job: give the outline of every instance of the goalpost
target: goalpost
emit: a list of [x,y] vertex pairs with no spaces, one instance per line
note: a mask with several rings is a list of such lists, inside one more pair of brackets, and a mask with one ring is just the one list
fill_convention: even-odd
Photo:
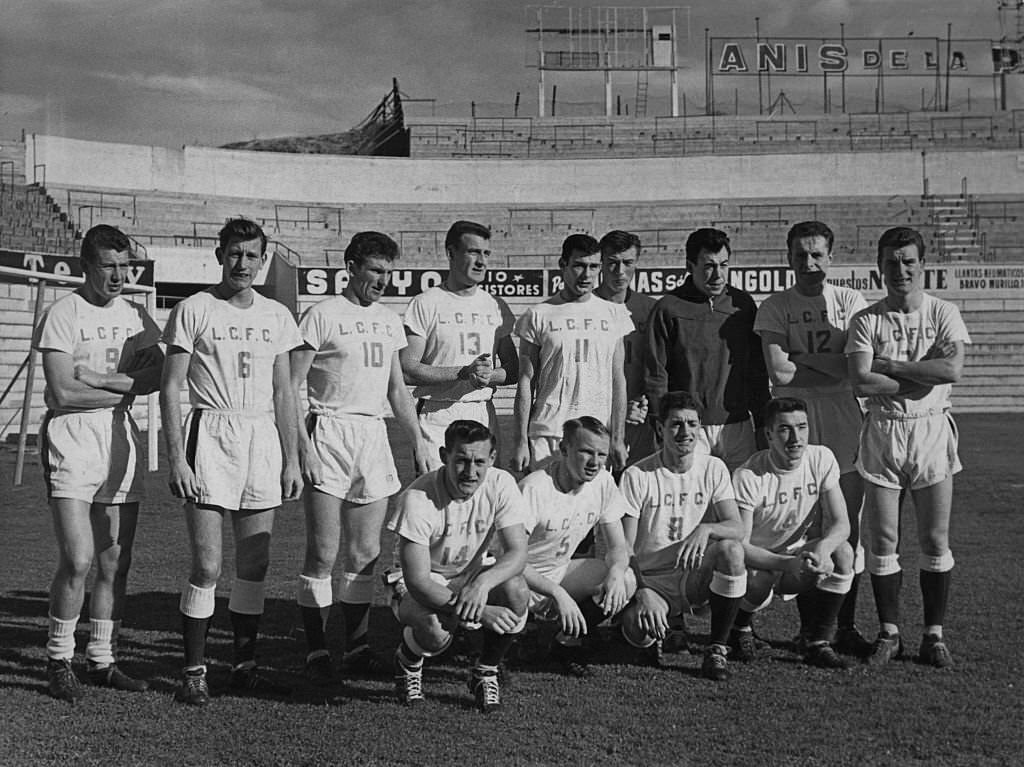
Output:
[[[0,265],[0,280],[12,280],[35,285],[36,290],[33,314],[31,339],[35,337],[35,333],[44,310],[44,291],[47,286],[70,287],[84,284],[85,278],[71,275],[62,275]],[[21,413],[14,481],[14,485],[18,487],[22,483],[28,433],[31,415],[31,403],[35,384],[36,356],[30,345],[29,355],[25,367],[25,385]],[[147,396],[147,452],[149,472],[156,471],[158,464],[158,431],[156,427],[158,416],[158,399],[152,394]],[[130,294],[141,294],[145,295],[146,309],[150,316],[156,318],[156,288],[152,286],[134,285],[125,285],[122,292]]]

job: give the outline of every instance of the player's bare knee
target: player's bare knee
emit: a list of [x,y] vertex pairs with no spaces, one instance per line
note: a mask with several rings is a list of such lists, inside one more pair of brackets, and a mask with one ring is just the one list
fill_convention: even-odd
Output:
[[305,558],[301,574],[313,579],[321,580],[330,577],[334,566],[334,561],[329,562],[322,559],[315,559]]
[[446,649],[452,640],[452,635],[439,622],[435,621],[429,624],[410,627],[413,641],[409,643],[419,655],[432,656],[440,653]]
[[945,554],[950,551],[948,536],[948,531],[943,530],[941,531],[925,531],[920,536],[920,552],[922,556],[931,557],[941,557]]
[[218,562],[194,563],[190,572],[189,581],[198,587],[203,588],[207,588],[215,586],[221,575],[221,565],[219,561]]
[[739,541],[731,540],[720,540],[712,544],[714,552],[714,570],[730,575],[739,575],[746,572],[744,561],[744,550],[742,545]]
[[832,554],[832,560],[836,571],[840,573],[852,573],[854,568],[855,555],[853,547],[847,542],[843,542],[840,546],[838,546]]
[[358,573],[371,575],[380,554],[379,542],[365,543],[353,542],[353,545],[346,545],[340,554],[341,565],[345,572]]
[[60,557],[57,570],[59,577],[70,580],[77,581],[86,579],[91,568],[93,556],[91,551],[81,550],[83,551],[63,552]]
[[520,575],[512,577],[493,589],[488,600],[489,603],[510,607],[516,614],[521,615],[526,612],[530,597],[530,592],[524,577]]
[[333,569],[338,556],[338,547],[336,542],[332,545],[308,539],[303,562],[303,574],[320,579],[329,577]]

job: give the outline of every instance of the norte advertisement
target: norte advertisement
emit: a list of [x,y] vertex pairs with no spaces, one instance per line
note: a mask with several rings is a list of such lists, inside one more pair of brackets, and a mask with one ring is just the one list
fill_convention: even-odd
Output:
[[[77,256],[59,256],[19,251],[0,249],[0,266],[44,273],[60,277],[82,277],[83,273],[80,260]],[[136,260],[131,262],[127,275],[127,282],[133,285],[150,286],[154,285],[154,261]],[[4,275],[5,281],[27,283],[31,278]]]

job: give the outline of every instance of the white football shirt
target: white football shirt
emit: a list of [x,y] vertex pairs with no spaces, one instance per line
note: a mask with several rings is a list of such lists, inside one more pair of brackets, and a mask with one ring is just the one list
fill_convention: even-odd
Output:
[[[794,287],[767,297],[758,308],[754,325],[755,333],[770,332],[786,337],[790,352],[809,353],[843,353],[846,345],[848,326],[857,312],[867,307],[867,302],[858,290],[835,286],[825,283],[821,296],[804,296]],[[774,386],[774,395],[806,399],[841,394],[851,394],[852,388],[848,379],[831,385],[810,388],[791,386]]]
[[[934,343],[960,341],[968,345],[971,341],[958,309],[953,303],[925,294],[921,306],[915,311],[907,313],[889,310],[884,298],[857,314],[852,321],[845,350],[847,355],[858,352],[870,352],[876,357],[908,362],[921,361]],[[902,413],[940,412],[950,407],[951,383],[928,387],[923,387],[912,395],[873,395],[865,399],[868,412],[888,411]]]
[[530,437],[561,437],[563,424],[568,420],[585,415],[595,417],[607,425],[611,417],[612,399],[612,367],[616,344],[635,327],[625,306],[612,303],[591,294],[585,300],[566,302],[559,295],[530,308],[516,321],[515,334],[521,339],[539,347],[539,368],[535,373],[536,395],[532,410],[528,433]]
[[838,464],[830,448],[819,445],[808,445],[800,463],[796,468],[788,470],[778,469],[772,461],[769,450],[760,450],[735,471],[733,481],[738,506],[742,513],[750,512],[753,516],[750,544],[781,554],[789,547],[805,537],[820,537],[821,495],[838,486],[840,476]]
[[529,534],[527,563],[545,577],[567,563],[589,531],[597,525],[618,522],[627,511],[626,502],[610,473],[604,469],[592,480],[583,484],[573,492],[564,492],[558,489],[555,481],[560,463],[557,459],[546,467],[528,475],[519,483],[529,516],[527,527]]
[[[56,300],[44,314],[36,330],[33,348],[40,351],[52,350],[70,354],[75,365],[84,365],[102,374],[110,374],[124,371],[138,351],[155,345],[160,339],[160,329],[144,308],[118,295],[108,306],[95,306],[75,291]],[[44,402],[49,409],[57,409],[57,404],[48,386],[44,390]]]
[[622,492],[629,507],[627,513],[638,519],[634,549],[641,572],[653,574],[669,572],[675,569],[683,540],[703,519],[714,503],[735,498],[727,466],[719,458],[699,453],[694,455],[694,462],[688,471],[679,473],[666,466],[660,451],[625,469],[620,481]]
[[254,292],[254,302],[247,308],[236,307],[207,290],[184,299],[172,309],[162,339],[169,346],[176,346],[191,354],[187,378],[191,405],[195,409],[221,409],[269,413],[273,411],[273,366],[276,356],[302,345],[302,339],[291,313],[280,303]]
[[[463,367],[484,353],[491,354],[495,365],[498,361],[494,357],[497,341],[511,334],[515,319],[506,303],[480,288],[470,295],[458,295],[438,285],[414,297],[407,306],[403,322],[410,332],[426,339],[422,362],[433,366],[446,367],[454,366]],[[467,381],[460,380],[453,382],[417,385],[413,392],[413,397],[445,401],[485,401],[491,398],[493,391],[491,387],[477,388]]]
[[310,412],[361,415],[381,418],[387,411],[387,396],[393,356],[396,351],[407,346],[401,320],[395,312],[376,303],[363,307],[342,296],[337,296],[322,301],[309,308],[300,322],[300,332],[304,340],[316,353],[307,376],[307,382]]
[[523,498],[513,477],[506,471],[492,467],[472,496],[464,500],[453,499],[447,489],[442,468],[416,478],[399,497],[396,513],[387,525],[388,529],[409,541],[429,547],[432,571],[450,579],[458,575],[479,556],[484,553],[494,531],[520,524],[526,526],[527,514]]

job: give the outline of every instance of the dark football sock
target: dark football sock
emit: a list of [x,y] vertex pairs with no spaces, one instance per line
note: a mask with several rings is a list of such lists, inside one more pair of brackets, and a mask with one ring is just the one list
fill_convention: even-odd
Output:
[[233,632],[234,665],[253,662],[255,658],[255,649],[259,623],[261,616],[229,611]]
[[205,661],[205,650],[206,638],[210,622],[210,618],[193,618],[182,614],[182,631],[185,653],[185,666],[192,667],[204,665]]
[[711,622],[709,641],[712,644],[726,645],[729,635],[735,623],[739,609],[741,597],[727,597],[711,592],[709,599]]
[[949,597],[952,571],[934,572],[921,570],[919,574],[920,587],[923,601],[924,625],[929,626],[939,626],[943,625]]
[[854,626],[856,622],[856,606],[861,574],[854,574],[849,592],[844,597],[837,619],[837,623],[840,628],[849,628]]
[[483,645],[479,660],[480,665],[497,667],[517,637],[517,634],[500,634],[483,628]]
[[871,575],[871,580],[879,622],[900,625],[900,593],[902,585],[902,570],[888,575]]

